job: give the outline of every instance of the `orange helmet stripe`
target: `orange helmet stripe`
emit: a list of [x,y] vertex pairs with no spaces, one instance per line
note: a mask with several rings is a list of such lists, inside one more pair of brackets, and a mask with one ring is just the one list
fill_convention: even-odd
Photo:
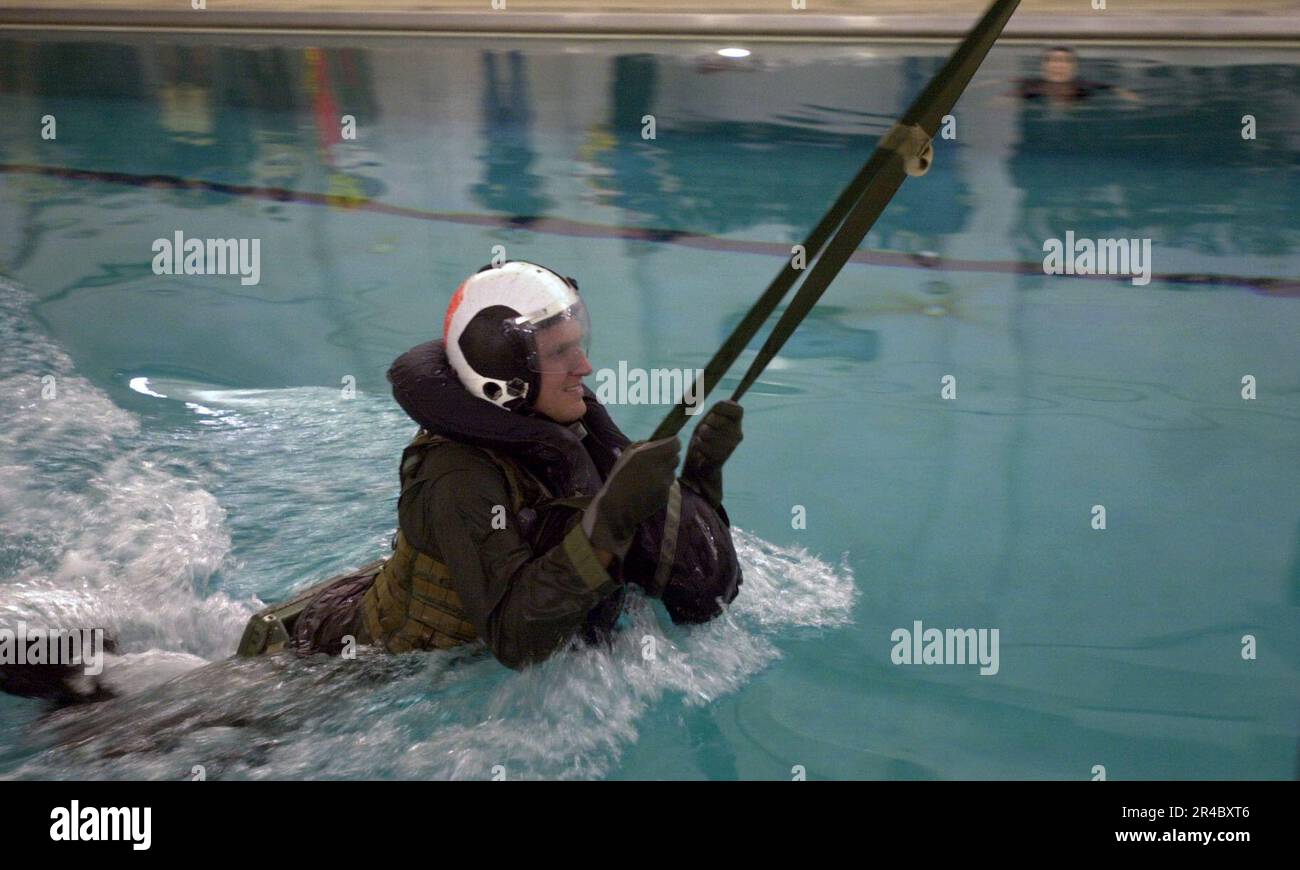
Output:
[[444,342],[448,341],[450,326],[453,317],[456,311],[464,299],[464,292],[469,279],[466,279],[456,290],[451,299],[444,318]]

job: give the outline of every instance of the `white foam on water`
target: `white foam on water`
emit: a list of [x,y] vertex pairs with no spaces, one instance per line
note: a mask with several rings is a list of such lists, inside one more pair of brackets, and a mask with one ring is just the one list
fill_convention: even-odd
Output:
[[167,398],[166,395],[153,391],[149,386],[149,378],[144,377],[131,378],[128,384],[129,388],[144,395],[159,398]]
[[71,359],[30,325],[28,293],[7,285],[0,292],[0,539],[5,542],[0,580],[0,622],[48,628],[101,628],[119,643],[120,651],[169,650],[210,658],[227,654],[252,609],[249,602],[234,602],[223,594],[201,594],[231,547],[224,511],[210,491],[174,472],[184,465],[142,447],[140,421],[75,372]]
[[[779,547],[737,530],[738,550],[763,553],[761,565],[745,565],[746,580],[735,606],[710,624],[685,628],[673,626],[660,606],[633,592],[625,621],[610,647],[576,647],[519,673],[502,668],[481,647],[392,657],[366,650],[354,661],[286,656],[229,662],[194,671],[142,695],[61,713],[62,745],[34,759],[11,775],[37,777],[55,775],[184,778],[194,764],[203,764],[209,778],[337,778],[488,779],[500,771],[507,779],[600,778],[614,771],[653,707],[701,707],[742,688],[752,677],[780,657],[779,635],[795,626],[832,627],[847,623],[854,594],[853,576],[797,549]],[[655,645],[653,659],[644,655],[649,637]]]
[[733,540],[744,571],[744,593],[733,604],[731,613],[770,627],[791,626],[828,627],[847,624],[856,590],[847,554],[843,554],[837,567],[812,555],[802,546],[782,547],[733,527]]
[[209,663],[208,659],[188,653],[154,649],[143,652],[121,655],[105,654],[102,685],[120,696],[132,695]]

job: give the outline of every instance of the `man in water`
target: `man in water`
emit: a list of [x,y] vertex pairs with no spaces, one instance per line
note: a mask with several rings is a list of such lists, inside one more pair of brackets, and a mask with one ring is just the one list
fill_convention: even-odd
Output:
[[1059,104],[1071,104],[1085,100],[1099,93],[1112,92],[1126,99],[1137,99],[1132,91],[1104,83],[1078,79],[1078,59],[1074,51],[1068,47],[1058,46],[1045,51],[1040,62],[1040,77],[1019,80],[1016,95],[1025,100],[1042,100]]
[[[287,647],[336,655],[351,643],[375,645],[392,653],[453,647],[482,639],[500,662],[515,669],[545,659],[577,638],[593,643],[607,637],[620,614],[628,582],[661,599],[675,623],[698,623],[714,618],[737,594],[741,576],[722,499],[722,467],[741,440],[742,407],[732,401],[717,402],[695,429],[680,477],[675,476],[680,450],[678,437],[631,445],[582,380],[593,371],[586,357],[590,328],[576,282],[535,264],[514,262],[481,270],[461,284],[445,313],[443,340],[424,343],[400,356],[387,373],[398,402],[422,428],[400,459],[399,527],[390,557],[323,584],[251,618],[238,654],[254,655]],[[69,666],[2,665],[0,690],[63,704],[103,700],[114,694],[96,681],[86,685]]]
[[388,373],[397,400],[422,429],[401,456],[399,526],[392,555],[382,566],[335,581],[315,597],[292,626],[293,645],[302,650],[335,653],[351,638],[395,652],[451,647],[481,639],[505,665],[517,668],[546,658],[577,636],[592,643],[608,634],[619,616],[628,581],[663,600],[675,622],[705,622],[736,596],[741,579],[722,498],[721,467],[741,440],[742,407],[730,400],[716,403],[695,430],[680,478],[675,475],[681,444],[676,437],[631,445],[582,380],[593,371],[586,354],[591,329],[575,281],[533,263],[509,262],[471,275],[454,294],[444,318],[443,340],[418,345],[397,359]]

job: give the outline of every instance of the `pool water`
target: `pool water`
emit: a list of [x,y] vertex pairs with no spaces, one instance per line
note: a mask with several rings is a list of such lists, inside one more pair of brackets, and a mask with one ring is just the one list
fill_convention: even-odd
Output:
[[[415,428],[386,394],[385,369],[397,354],[434,335],[455,284],[503,250],[578,277],[593,316],[595,367],[700,368],[946,55],[944,45],[750,43],[751,57],[725,61],[710,42],[39,34],[6,31],[0,49],[0,625],[102,626],[121,644],[108,669],[124,698],[47,717],[37,702],[0,696],[0,776],[13,777],[206,777],[992,778],[1292,778],[1300,719],[1300,72],[1293,50],[1098,46],[1082,52],[1081,77],[1127,88],[1074,104],[1026,103],[1009,94],[1037,68],[1037,46],[997,46],[955,111],[956,139],[938,141],[931,173],[909,180],[830,291],[745,399],[745,441],[726,468],[726,492],[746,582],[727,616],[705,627],[675,628],[657,603],[635,598],[613,649],[574,650],[519,674],[474,651],[336,660],[227,661],[249,616],[264,603],[381,555],[395,526],[396,460]],[[1075,237],[1151,239],[1153,280],[1043,275],[1043,242]],[[234,275],[154,275],[152,242],[180,231],[188,238],[259,238],[261,282],[246,286]],[[892,634],[915,625],[998,630],[998,672],[967,665],[894,664]],[[667,407],[620,404],[613,416],[632,438],[648,436]]]

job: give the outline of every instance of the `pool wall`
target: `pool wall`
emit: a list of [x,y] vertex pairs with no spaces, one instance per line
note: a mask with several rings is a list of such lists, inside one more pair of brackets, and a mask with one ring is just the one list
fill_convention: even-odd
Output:
[[[589,0],[497,0],[472,3],[461,0],[381,0],[369,3],[303,0],[225,2],[200,10],[169,0],[47,0],[38,6],[31,0],[0,0],[0,26],[168,28],[510,33],[520,34],[697,35],[739,34],[777,38],[954,38],[964,34],[988,4],[977,0],[922,2],[902,0],[791,0],[790,5],[739,0],[624,0],[602,4]],[[1222,39],[1275,41],[1300,39],[1300,5],[1292,0],[1259,0],[1249,3],[1230,3],[1223,0],[1115,3],[1096,11],[1088,1],[1024,0],[1006,28],[1003,39],[1080,40]]]

